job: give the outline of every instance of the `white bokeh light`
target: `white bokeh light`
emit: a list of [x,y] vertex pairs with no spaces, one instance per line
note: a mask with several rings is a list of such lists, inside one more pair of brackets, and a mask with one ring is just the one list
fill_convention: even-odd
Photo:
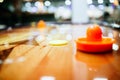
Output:
[[51,4],[51,2],[50,1],[46,1],[44,2],[45,6],[50,6]]
[[108,80],[108,78],[95,78],[92,80]]
[[109,0],[110,3],[114,3],[114,0]]
[[119,47],[117,44],[113,44],[112,48],[114,48],[112,49],[116,51],[120,48]]
[[5,0],[0,0],[0,4],[1,3]]
[[36,3],[35,1],[35,5],[36,7],[40,7],[41,6],[41,2],[37,1]]
[[98,3],[101,4],[103,3],[103,0],[98,0]]
[[39,79],[41,80],[55,80],[55,77],[51,76],[44,76]]
[[87,0],[88,5],[89,4],[92,4],[93,3],[92,0]]
[[17,58],[17,62],[24,62],[25,61],[25,57],[21,56],[22,57]]
[[104,5],[98,5],[99,9],[104,10]]
[[6,64],[12,64],[14,62],[13,59],[8,58],[9,59],[7,59],[3,62]]
[[31,3],[30,2],[26,2],[25,5],[25,7],[31,7]]
[[69,0],[65,0],[65,4],[67,5],[71,5],[71,1]]

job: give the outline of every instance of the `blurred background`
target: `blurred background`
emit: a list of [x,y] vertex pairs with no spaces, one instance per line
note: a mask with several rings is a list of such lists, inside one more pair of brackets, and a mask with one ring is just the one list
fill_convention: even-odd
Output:
[[[72,18],[75,18],[72,16],[77,14],[74,14],[74,9],[77,9],[79,13],[79,9],[80,10],[83,10],[74,5],[74,1],[84,1],[82,0],[0,0],[0,25],[11,26],[18,26],[30,24],[32,22],[38,22],[39,20],[43,20],[47,22],[62,23],[72,23]],[[83,4],[86,6],[87,6],[86,11],[87,15],[84,15],[84,13],[81,13],[80,15],[87,16],[88,16],[88,20],[87,23],[92,22],[98,21],[99,22],[116,23],[120,24],[120,1],[118,0],[83,0],[87,2]],[[78,15],[79,16],[79,14]]]

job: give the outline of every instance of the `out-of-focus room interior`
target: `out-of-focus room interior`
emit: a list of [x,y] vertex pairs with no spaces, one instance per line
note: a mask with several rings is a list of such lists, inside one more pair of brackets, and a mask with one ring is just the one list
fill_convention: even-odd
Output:
[[[83,7],[87,6],[87,8],[83,11],[85,11],[86,9],[87,13],[85,16],[84,12],[80,14],[79,11],[84,9],[82,8],[76,8],[79,6],[75,5],[74,6],[76,0],[0,0],[0,25],[7,26],[18,26],[30,24],[32,22],[38,22],[40,20],[44,20],[48,22],[61,23],[70,23],[74,22],[73,20],[73,16],[76,15],[75,10],[75,9],[77,10],[79,15],[83,15],[84,17],[84,19],[87,15],[89,20],[86,22],[96,22],[94,21],[112,23],[117,22],[115,23],[120,23],[120,7],[119,5],[120,1],[118,0],[85,0],[84,2],[80,2],[85,4],[84,5]],[[83,0],[79,0],[81,1]]]

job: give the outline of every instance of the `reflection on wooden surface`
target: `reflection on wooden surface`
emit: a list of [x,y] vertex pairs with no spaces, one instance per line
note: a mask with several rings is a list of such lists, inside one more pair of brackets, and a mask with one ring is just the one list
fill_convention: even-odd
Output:
[[[53,29],[47,29],[49,33],[40,33],[39,35],[39,30],[31,28],[19,29],[8,32],[1,32],[0,35],[8,35],[16,33],[31,32],[36,34],[34,35],[30,35],[28,40],[21,43],[13,43],[1,44],[0,47],[0,80],[46,80],[47,77],[47,80],[97,80],[101,79],[110,80],[119,80],[120,78],[120,64],[119,59],[120,61],[120,57],[119,42],[120,44],[119,37],[119,31],[111,30],[113,29],[102,27],[103,31],[107,30],[107,33],[103,32],[105,36],[109,36],[109,34],[112,34],[112,36],[116,41],[116,42],[113,47],[113,51],[109,52],[99,53],[88,53],[77,50],[73,41],[78,37],[86,35],[82,32],[85,32],[86,28],[87,28],[86,25],[78,25],[76,26],[68,27],[72,29],[67,29],[68,33],[65,30],[64,33],[58,33],[59,29],[60,28],[55,29],[54,27],[52,32],[51,30]],[[54,39],[60,39],[60,38],[69,40],[69,44],[62,46],[51,46],[48,44],[49,40]],[[37,41],[36,40],[36,36],[41,35],[45,38]],[[58,29],[57,33],[53,34],[53,31]],[[69,39],[64,37],[69,33]],[[66,29],[67,28],[63,28],[62,31]],[[53,35],[50,35],[50,31],[52,34]],[[59,36],[55,35],[59,34]],[[71,34],[72,36],[71,38],[70,36]],[[71,32],[68,31],[73,31]]]
[[[3,65],[2,64],[1,73],[1,78],[3,78],[5,80],[34,80],[39,80],[40,77],[48,75],[53,76],[58,79],[61,80],[62,78],[63,73],[64,75],[64,79],[70,80],[69,79],[69,74],[71,77],[71,60],[70,58],[72,54],[71,48],[70,50],[68,46],[58,47],[50,47],[52,46],[45,47],[35,46],[25,45],[22,45],[15,47],[7,58],[8,59],[12,59],[13,61],[12,63],[8,63],[6,59]],[[23,59],[24,60],[19,60],[19,59]],[[12,72],[12,76],[11,74]],[[28,77],[29,76],[31,77]]]

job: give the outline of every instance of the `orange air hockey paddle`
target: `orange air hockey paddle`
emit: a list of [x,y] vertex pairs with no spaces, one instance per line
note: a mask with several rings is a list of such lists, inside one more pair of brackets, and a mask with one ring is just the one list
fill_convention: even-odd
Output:
[[95,25],[91,27],[88,27],[86,34],[87,37],[82,37],[77,39],[76,41],[77,49],[82,51],[89,52],[102,52],[111,51],[112,49],[112,44],[114,43],[114,39],[107,37],[102,37],[102,31],[100,27],[98,26],[100,25]]

